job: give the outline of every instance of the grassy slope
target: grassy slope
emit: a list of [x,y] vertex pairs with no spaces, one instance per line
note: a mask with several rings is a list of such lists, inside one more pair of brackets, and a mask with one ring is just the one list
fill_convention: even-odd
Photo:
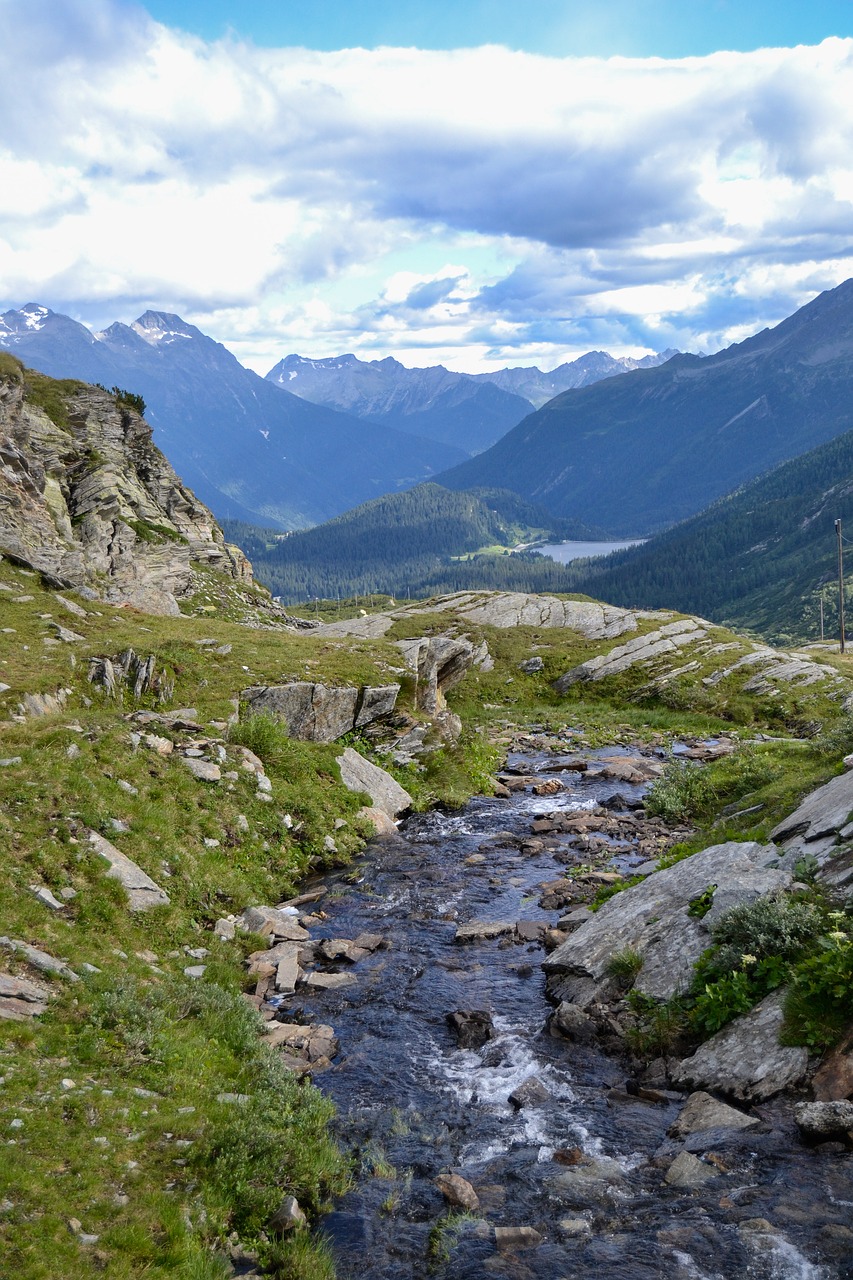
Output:
[[[300,1239],[287,1247],[263,1245],[262,1228],[284,1193],[292,1192],[312,1213],[347,1181],[348,1168],[325,1137],[326,1104],[311,1087],[298,1087],[258,1045],[255,1017],[241,999],[243,956],[258,940],[218,941],[209,930],[218,917],[252,902],[278,900],[323,859],[323,840],[340,816],[348,824],[334,835],[343,857],[361,848],[357,800],[338,783],[333,749],[292,742],[269,766],[275,803],[258,801],[247,773],[215,787],[195,780],[175,759],[131,747],[126,715],[136,704],[112,702],[86,684],[87,658],[133,647],[176,679],[170,706],[193,706],[203,723],[226,720],[245,684],[296,678],[383,682],[400,660],[392,639],[447,629],[446,613],[398,623],[385,641],[338,640],[252,629],[221,619],[221,612],[244,613],[223,577],[208,575],[188,618],[155,618],[92,604],[86,620],[69,615],[36,577],[0,561],[4,628],[0,633],[0,680],[13,687],[0,697],[0,712],[13,712],[22,691],[72,690],[60,715],[0,723],[0,759],[21,757],[21,763],[0,768],[1,931],[65,958],[82,975],[87,963],[101,970],[74,984],[52,981],[57,998],[38,1024],[0,1023],[1,1127],[15,1145],[0,1177],[0,1250],[10,1273],[28,1280],[87,1277],[100,1268],[112,1277],[169,1276],[206,1280],[225,1274],[214,1251],[231,1232],[261,1247],[277,1275],[310,1278],[329,1273],[322,1252]],[[528,628],[506,631],[465,626],[467,635],[486,638],[497,663],[492,673],[472,673],[450,697],[466,725],[460,750],[432,753],[427,774],[413,779],[421,802],[459,798],[484,779],[495,758],[491,738],[509,723],[576,724],[598,742],[673,731],[705,733],[742,722],[781,723],[831,711],[810,691],[762,706],[726,689],[704,699],[699,679],[677,707],[666,707],[634,677],[554,695],[548,680],[602,648],[571,633]],[[171,905],[135,918],[84,840],[89,826],[111,838],[170,892]],[[833,769],[834,761],[816,757],[806,768],[801,748],[784,801]],[[28,892],[33,883],[77,892],[62,914],[51,913]],[[74,645],[43,643],[54,636],[47,614],[85,637]],[[519,674],[516,664],[533,651],[545,657],[545,671],[532,677]],[[210,949],[202,982],[184,977],[197,947]],[[198,647],[200,638],[233,645],[222,656]],[[68,1228],[71,1218],[99,1240],[85,1245]],[[248,1096],[242,1107],[216,1100],[222,1092]],[[127,834],[115,835],[112,819],[128,824]],[[303,830],[294,832],[282,820],[287,812]],[[238,766],[228,745],[226,768]]]

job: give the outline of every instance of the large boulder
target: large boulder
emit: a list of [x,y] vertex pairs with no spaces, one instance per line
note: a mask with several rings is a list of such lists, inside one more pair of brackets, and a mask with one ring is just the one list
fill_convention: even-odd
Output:
[[328,743],[336,740],[356,728],[361,728],[392,713],[401,685],[349,687],[334,687],[312,682],[293,682],[275,686],[252,686],[242,691],[241,698],[249,714],[270,714],[284,723],[290,736],[301,740]]
[[800,1082],[807,1072],[808,1056],[806,1048],[780,1046],[778,1037],[783,1023],[782,996],[774,992],[748,1013],[734,1020],[671,1071],[675,1086],[718,1091],[745,1102],[762,1101]]
[[[768,864],[776,859],[777,849],[753,842],[729,842],[715,845],[649,877],[605,902],[590,920],[580,925],[543,963],[551,994],[585,1008],[615,993],[615,986],[609,970],[613,955],[629,948],[641,954],[643,961],[634,988],[656,999],[667,1000],[688,985],[693,965],[710,942],[710,929],[725,909],[787,887],[793,878],[791,872]],[[715,885],[712,908],[702,919],[689,914],[691,902]]]

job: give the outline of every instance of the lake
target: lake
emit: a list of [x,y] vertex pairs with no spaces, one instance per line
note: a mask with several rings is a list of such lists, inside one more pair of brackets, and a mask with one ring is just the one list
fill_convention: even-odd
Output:
[[640,545],[644,540],[635,540],[612,542],[576,541],[568,541],[557,544],[549,544],[536,547],[532,549],[557,561],[564,564],[580,558],[605,555],[636,545]]

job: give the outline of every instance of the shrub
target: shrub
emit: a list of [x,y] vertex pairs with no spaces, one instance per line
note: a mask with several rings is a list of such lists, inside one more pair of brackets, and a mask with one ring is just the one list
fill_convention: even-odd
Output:
[[743,903],[726,912],[712,929],[714,946],[707,960],[700,961],[699,974],[706,981],[740,969],[745,955],[751,955],[758,962],[774,958],[793,962],[818,937],[824,927],[822,914],[813,904],[769,895],[748,903]]
[[821,938],[817,953],[801,961],[796,967],[784,1007],[785,1016],[784,1041],[790,1044],[804,1044],[813,1049],[824,1049],[832,1046],[841,1036],[853,1017],[853,938],[845,931],[838,929]]

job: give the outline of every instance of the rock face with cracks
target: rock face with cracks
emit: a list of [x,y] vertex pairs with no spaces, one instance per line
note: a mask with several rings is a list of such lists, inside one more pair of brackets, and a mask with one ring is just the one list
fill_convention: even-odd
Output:
[[253,686],[242,691],[241,697],[250,714],[269,714],[284,723],[290,736],[300,740],[329,743],[356,729],[360,729],[390,714],[394,709],[400,686],[396,684],[381,687],[353,686],[334,687],[312,682],[292,682],[284,685],[270,686]]
[[0,377],[0,549],[43,575],[57,587],[90,588],[108,603],[128,603],[151,613],[178,614],[178,600],[192,588],[192,561],[201,562],[238,580],[251,581],[251,566],[239,548],[229,546],[210,511],[184,486],[152,440],[150,427],[135,410],[107,392],[79,383],[66,393],[60,426],[25,397],[24,377]]

